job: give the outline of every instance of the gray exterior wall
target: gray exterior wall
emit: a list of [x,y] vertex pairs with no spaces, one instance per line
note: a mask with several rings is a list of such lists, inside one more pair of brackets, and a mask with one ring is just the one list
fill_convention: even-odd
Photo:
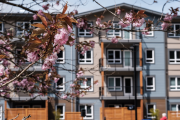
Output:
[[[93,119],[85,119],[88,120],[100,120],[100,111],[101,105],[102,105],[100,100],[98,99],[100,98],[90,98],[84,99],[86,98],[83,98],[79,99],[79,106],[81,104],[86,105],[84,104],[93,105]],[[79,107],[78,110],[79,112]]]

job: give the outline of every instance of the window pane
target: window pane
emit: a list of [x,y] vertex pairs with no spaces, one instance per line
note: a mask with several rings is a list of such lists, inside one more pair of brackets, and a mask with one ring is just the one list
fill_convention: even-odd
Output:
[[85,86],[85,85],[83,80],[80,80],[79,83],[80,86]]
[[57,83],[57,86],[61,85],[62,87],[63,79],[64,78],[60,78]]
[[115,59],[120,59],[120,51],[115,51]]
[[175,59],[174,52],[175,51],[170,51],[170,59]]
[[80,106],[80,111],[85,109],[85,106],[83,105]]
[[176,111],[176,105],[171,105],[171,111]]
[[0,23],[0,31],[2,31],[2,23]]
[[83,32],[84,32],[84,29],[82,28],[78,31]]
[[147,80],[147,85],[153,85],[153,77],[148,77]]
[[80,55],[80,59],[84,59],[84,55],[81,54],[81,52],[79,53]]
[[57,109],[62,115],[64,111],[63,110],[63,106],[57,106]]
[[[114,27],[116,28],[119,28],[119,25],[117,24],[116,23]],[[121,30],[115,30],[115,32],[119,32]]]
[[91,58],[91,51],[87,51],[87,58]]
[[109,78],[109,86],[114,86],[114,78]]
[[170,84],[171,86],[175,86],[175,78],[170,78]]
[[176,29],[175,33],[176,31],[176,36],[180,36],[180,31],[179,33],[180,26],[179,25],[175,25],[175,31]]
[[120,86],[120,78],[115,78],[116,82],[116,86]]
[[113,59],[113,51],[108,51],[108,57],[109,59]]
[[147,56],[145,57],[149,58],[152,58],[152,50],[147,50]]
[[176,84],[180,85],[180,78],[178,78],[178,83]]
[[91,106],[87,106],[87,114],[91,114]]
[[21,28],[23,27],[23,23],[19,22],[21,23],[17,23],[18,29],[18,31],[23,31]]
[[30,25],[29,23],[25,23],[24,25],[25,29],[29,29]]
[[60,51],[57,56],[59,57],[57,58],[63,58],[63,51]]
[[180,59],[180,51],[177,51],[177,59]]
[[87,78],[87,86],[91,86],[91,78]]
[[152,107],[155,105],[148,105],[148,113],[152,113],[149,111],[154,108]]

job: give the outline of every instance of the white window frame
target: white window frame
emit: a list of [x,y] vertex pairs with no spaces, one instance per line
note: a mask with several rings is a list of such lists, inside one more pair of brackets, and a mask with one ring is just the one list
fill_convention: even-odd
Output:
[[30,109],[30,105],[17,105],[16,106],[17,109],[17,106],[22,106],[23,109],[24,107],[25,106],[29,106]]
[[[63,85],[61,86],[62,85],[57,86],[57,82],[55,86],[57,87],[55,87],[56,89],[56,91],[65,91],[65,83],[64,85],[65,81],[65,77],[60,77],[63,78]],[[58,90],[57,88],[63,88]]]
[[[15,23],[17,24],[16,25],[18,26],[18,23],[23,23],[23,26],[19,26],[23,29],[25,29],[25,23],[29,23],[29,28],[31,28],[31,22],[25,21],[19,21]],[[18,37],[18,33],[23,34],[25,33],[25,30],[19,31],[18,32],[18,27],[17,27],[16,32],[16,36]]]
[[[62,51],[63,53],[62,52],[63,56],[64,57],[60,58],[58,57],[57,61],[55,62],[58,63],[65,63],[65,50]],[[62,60],[60,61],[58,62],[58,60]]]
[[65,105],[57,105],[56,108],[58,110],[57,106],[63,106],[63,114],[61,114],[59,115],[63,117],[59,119],[65,119]]
[[[145,62],[148,63],[154,63],[155,56],[155,52],[154,49],[146,49],[145,52]],[[148,51],[151,50],[152,52],[152,58],[147,58],[147,51]],[[152,60],[152,62],[147,62],[147,60]]]
[[[85,106],[86,116],[82,118],[85,119],[93,119],[93,109],[93,105],[87,105],[81,104],[79,105],[79,109],[80,111],[80,106]],[[87,106],[91,106],[91,114],[87,114]],[[86,117],[87,115],[92,116],[92,117]]]
[[[123,50],[123,60],[124,58],[123,62],[123,66],[126,67],[132,67],[132,51],[130,50]],[[125,55],[125,51],[130,51],[130,59],[129,57],[130,61],[130,65],[129,66],[125,66],[125,59],[126,61]]]
[[[155,91],[155,77],[153,76],[146,76],[146,91]],[[148,85],[148,78],[152,78],[153,82],[153,85]],[[148,89],[148,87],[153,87],[153,89]]]
[[[111,76],[113,77],[108,77],[107,81],[108,85],[108,91],[122,91],[122,77],[115,77]],[[114,80],[114,86],[113,87],[109,87],[109,78],[113,78]],[[116,80],[114,79],[119,78],[120,78],[120,86],[118,87],[116,87]],[[109,88],[114,88],[114,90],[109,90]],[[116,88],[120,88],[120,90],[116,90]]]
[[[121,54],[121,50],[109,49],[107,51],[107,58],[108,56],[107,60],[108,64],[115,64],[116,63],[121,64],[122,62]],[[120,59],[115,59],[115,51],[119,51],[120,53]],[[109,51],[113,51],[113,59],[110,59],[109,58]],[[109,60],[112,60],[110,61],[114,60],[113,61],[113,62],[109,62]],[[119,62],[115,62],[117,60],[121,61]]]
[[[33,105],[33,108],[37,108],[41,108],[41,105]],[[37,106],[38,107],[36,107],[36,106]]]
[[[81,59],[80,56],[81,52],[79,52],[78,56],[78,60],[79,64],[92,64],[93,62],[93,56],[94,58],[93,54],[93,50],[92,49],[88,51],[91,51],[91,58],[85,58],[87,57],[86,53],[87,55],[87,50],[84,54],[84,59]],[[91,62],[86,62],[86,60],[91,60]],[[84,60],[84,62],[80,62],[80,60]]]
[[[133,40],[132,39],[132,32],[128,31],[129,32],[129,40]],[[126,39],[124,35],[125,35],[125,31],[123,30],[123,40],[128,40],[128,39]],[[131,31],[131,25],[129,26],[128,27],[130,27],[129,31],[130,29]],[[125,29],[128,28],[126,27],[124,27],[126,28],[122,28]],[[128,30],[129,29],[127,29],[127,30]]]
[[[120,32],[115,32],[115,30],[112,30],[112,32],[107,32],[107,37],[115,37],[116,35],[114,34],[118,33],[120,38],[121,36],[121,30],[118,31]],[[119,29],[120,28],[122,27],[118,24],[120,23],[113,23],[112,22],[113,26],[114,29],[116,24],[119,25]],[[112,33],[112,35],[108,35],[108,33]]]
[[153,116],[149,117],[148,115],[152,115],[152,113],[149,113],[148,105],[153,105],[154,112],[156,109],[156,105],[154,104],[147,104],[147,118],[154,118],[156,117],[151,117]]
[[0,30],[0,32],[4,32],[4,28],[3,30],[4,26],[4,23],[0,21],[0,24],[2,24],[2,30]]
[[[180,27],[180,23],[175,23],[173,24],[174,28],[173,32],[175,33],[173,33],[168,33],[168,37],[180,37],[180,36],[176,36],[176,32],[175,32],[176,30],[175,29],[175,25],[179,25]],[[174,34],[174,36],[169,36],[169,34]]]
[[[180,50],[169,50],[169,63],[172,64],[180,64],[180,62],[176,62],[179,61],[180,61],[180,59],[177,59],[177,51],[179,51],[180,53]],[[170,59],[170,51],[174,51],[174,54],[175,58],[173,59]],[[171,62],[171,60],[175,61],[173,62]]]
[[171,104],[171,112],[172,110],[172,105],[176,105],[176,111],[180,111],[178,110],[178,106],[180,106],[180,104]]
[[[80,32],[80,28],[78,28],[78,36],[81,37],[92,37],[94,35],[89,33],[91,32],[87,32],[86,28],[85,30],[84,28],[84,32]],[[92,25],[94,24],[90,22],[86,24],[90,24],[91,27]],[[80,35],[80,33],[84,33],[84,35]],[[86,35],[88,33],[91,35]]]
[[[169,77],[169,83],[170,89],[169,87],[170,91],[180,91],[180,89],[177,89],[179,87],[180,88],[180,84],[178,87],[178,78],[180,78],[180,77]],[[175,78],[175,86],[171,86],[170,84],[171,80],[171,78]],[[175,89],[171,89],[171,87],[174,87]]]
[[[145,33],[145,36],[154,36],[154,31],[149,31],[147,32],[152,34],[150,35],[151,34],[146,35]],[[154,30],[154,27],[152,23],[151,30]]]
[[[91,78],[91,89],[87,90],[82,90],[85,91],[93,91],[93,89],[94,85],[93,87],[94,80],[93,82],[93,77],[83,77],[83,79]],[[84,89],[90,87],[88,86],[87,85],[87,81],[86,81],[84,86],[82,86],[80,87]]]

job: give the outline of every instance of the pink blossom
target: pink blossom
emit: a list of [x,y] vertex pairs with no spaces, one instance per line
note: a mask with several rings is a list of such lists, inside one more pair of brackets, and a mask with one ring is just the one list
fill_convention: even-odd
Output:
[[96,82],[95,85],[98,85],[99,83],[100,82]]
[[64,99],[67,99],[67,95],[64,95],[60,98]]
[[93,41],[91,41],[89,42],[92,48],[94,48],[95,42]]
[[75,15],[79,13],[77,12],[79,11],[75,10],[73,12]]
[[74,87],[76,85],[74,84],[70,84],[71,87]]
[[45,59],[44,63],[42,67],[42,70],[46,70],[52,68],[56,61],[58,57],[57,56],[57,52],[55,52],[53,53]]
[[11,34],[12,33],[7,33],[7,36],[10,36]]
[[170,26],[170,23],[163,22],[161,25],[162,28],[160,29],[165,30]]
[[86,94],[82,93],[81,96],[82,97]]
[[56,84],[59,80],[59,78],[54,77],[54,81]]
[[101,19],[99,18],[97,18],[96,25],[99,26],[101,22]]
[[86,81],[83,81],[83,85],[87,84],[86,83]]
[[114,37],[111,39],[112,44],[113,43],[117,43],[118,42],[118,38]]
[[76,74],[78,78],[82,76],[83,76],[84,72],[83,74],[83,71],[80,71]]
[[39,17],[35,14],[34,16],[33,14],[33,20],[37,20],[38,18]]
[[81,19],[77,19],[78,24],[77,22],[76,26],[79,28],[84,28],[85,26],[85,24],[84,19],[79,20]]
[[0,68],[0,75],[1,77],[4,73],[4,66],[1,65]]
[[136,21],[133,23],[133,27],[141,27],[145,21],[143,17],[142,19],[140,19]]
[[32,62],[38,61],[39,58],[38,53],[40,52],[35,51],[33,52],[31,52],[27,54],[27,61]]
[[59,1],[56,1],[56,5],[59,6]]
[[49,78],[51,75],[51,73],[49,73],[48,76]]
[[42,6],[44,10],[48,10],[49,8],[49,4],[45,4],[47,5],[42,5]]
[[0,44],[4,44],[6,43],[2,40],[0,40]]
[[164,21],[171,21],[173,17],[171,15],[170,16],[168,12],[165,16]]
[[117,9],[117,14],[118,16],[121,12],[121,10],[119,9]]
[[39,15],[43,16],[44,14],[42,10],[39,10],[38,13]]
[[10,74],[8,67],[5,71],[5,74],[8,75]]
[[72,33],[72,29],[68,24],[68,29],[69,33]]
[[[142,34],[147,35],[149,35],[148,31],[144,31],[143,33],[142,31]],[[143,30],[147,30],[145,27]]]

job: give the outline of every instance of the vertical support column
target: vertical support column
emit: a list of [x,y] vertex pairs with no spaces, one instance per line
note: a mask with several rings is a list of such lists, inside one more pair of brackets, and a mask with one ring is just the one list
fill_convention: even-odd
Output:
[[45,102],[46,110],[45,108],[46,112],[46,120],[48,120],[48,100],[46,100]]
[[[102,93],[101,95],[104,96],[104,71],[101,71],[102,83],[102,91],[101,89]],[[104,100],[100,101],[102,102],[102,120],[104,120]]]
[[4,101],[4,105],[5,113],[5,120],[7,119],[7,101]]
[[105,43],[101,42],[101,67],[103,67],[104,63],[103,57],[104,53],[104,44]]
[[142,66],[142,43],[140,41],[139,46],[139,66]]
[[28,112],[26,107],[25,112],[25,117],[29,116],[28,115]]
[[143,74],[141,70],[140,72],[140,76],[139,74],[140,80],[140,94],[143,95]]
[[144,115],[143,114],[144,109],[143,104],[143,100],[142,98],[140,102],[141,112],[141,118],[140,116],[141,120],[142,120]]

